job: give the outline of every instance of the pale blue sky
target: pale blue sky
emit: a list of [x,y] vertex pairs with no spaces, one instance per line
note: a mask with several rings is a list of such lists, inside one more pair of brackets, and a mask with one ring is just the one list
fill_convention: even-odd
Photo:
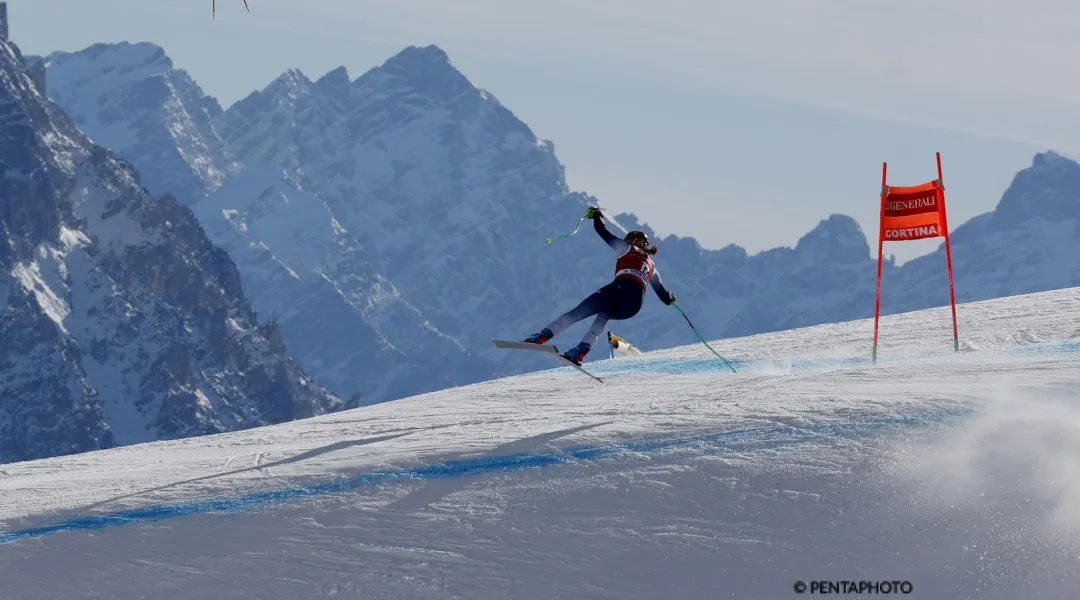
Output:
[[[1058,0],[1027,0],[997,7],[971,0],[943,3],[926,0],[765,0],[761,2],[616,0],[414,0],[251,0],[252,13],[244,13],[242,0],[218,0],[217,20],[210,19],[210,0],[8,0],[13,38],[27,54],[80,49],[99,41],[154,41],[226,107],[290,68],[299,68],[313,78],[344,64],[354,78],[410,44],[438,44],[475,84],[492,92],[541,137],[553,141],[572,188],[595,195],[612,211],[632,211],[660,232],[695,236],[706,248],[738,243],[752,252],[790,244],[831,213],[847,214],[859,220],[874,250],[881,161],[888,161],[891,184],[915,184],[935,177],[934,151],[942,151],[952,227],[994,207],[1016,171],[1029,165],[1033,153],[1050,148],[1074,157],[1080,135],[1080,84],[1071,75],[1080,40],[1080,3]],[[901,262],[936,247],[937,241],[886,244]]]

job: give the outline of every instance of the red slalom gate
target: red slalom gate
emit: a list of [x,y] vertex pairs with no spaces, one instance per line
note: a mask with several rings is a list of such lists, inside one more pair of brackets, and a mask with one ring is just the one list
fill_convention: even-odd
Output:
[[952,311],[954,351],[959,351],[958,332],[950,240],[946,214],[945,198],[940,153],[936,153],[938,179],[914,186],[888,186],[886,177],[887,164],[883,162],[881,197],[878,260],[877,273],[873,349],[873,361],[877,360],[883,251],[884,241],[897,242],[944,236],[946,253],[951,307]]

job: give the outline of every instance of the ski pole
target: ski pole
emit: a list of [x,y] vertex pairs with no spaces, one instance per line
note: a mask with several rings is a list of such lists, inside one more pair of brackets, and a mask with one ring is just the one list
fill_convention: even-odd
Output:
[[552,243],[554,239],[568,238],[569,237],[575,235],[578,231],[582,222],[584,221],[585,217],[582,217],[573,231],[568,234],[559,235],[554,238],[547,238],[546,243],[548,244]]
[[733,373],[737,373],[734,367],[722,356],[713,349],[704,339],[696,329],[683,310],[674,302],[671,303],[682,315],[699,340],[714,354],[719,358],[731,369]]
[[[567,238],[576,234],[579,230],[580,226],[584,220],[592,217],[588,211],[585,216],[584,216],[578,221],[577,225],[573,231],[567,234],[557,236],[554,238],[547,238],[546,243],[548,244],[552,243],[556,239]],[[602,208],[599,210],[603,210]]]

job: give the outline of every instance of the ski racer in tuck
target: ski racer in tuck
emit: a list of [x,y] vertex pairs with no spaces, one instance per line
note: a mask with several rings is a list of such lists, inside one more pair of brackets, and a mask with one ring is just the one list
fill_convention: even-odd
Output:
[[664,287],[652,258],[657,252],[656,246],[651,246],[647,237],[642,231],[631,231],[622,239],[610,233],[603,221],[603,216],[598,208],[588,208],[586,218],[592,219],[595,231],[609,246],[619,253],[616,263],[614,280],[589,296],[574,308],[557,318],[546,327],[525,339],[527,343],[543,344],[576,323],[595,315],[595,320],[579,344],[561,355],[579,365],[603,332],[609,320],[623,320],[633,318],[641,310],[646,292],[650,285],[662,302],[670,306],[677,298]]

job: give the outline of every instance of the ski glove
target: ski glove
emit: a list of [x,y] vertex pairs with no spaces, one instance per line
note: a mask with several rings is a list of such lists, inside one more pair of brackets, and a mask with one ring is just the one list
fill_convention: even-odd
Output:
[[599,208],[589,207],[586,213],[585,218],[592,219],[602,219],[602,214]]
[[669,292],[668,295],[668,299],[666,303],[667,305],[671,305],[675,303],[676,301],[676,295],[673,293]]

